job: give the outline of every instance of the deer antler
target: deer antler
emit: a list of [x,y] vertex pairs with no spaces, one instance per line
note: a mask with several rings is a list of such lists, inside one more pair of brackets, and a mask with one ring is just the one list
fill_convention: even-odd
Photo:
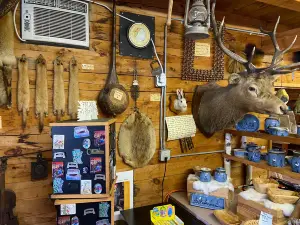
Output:
[[215,37],[215,39],[218,45],[225,54],[242,64],[246,69],[248,73],[253,72],[254,72],[258,69],[252,64],[253,57],[255,52],[255,47],[253,48],[252,53],[249,59],[250,60],[247,60],[238,55],[231,51],[224,45],[222,41],[221,32],[223,28],[224,25],[225,17],[224,17],[220,26],[219,29],[218,29],[215,17],[215,12],[216,0],[213,0],[212,3],[211,20],[214,33]]
[[273,31],[268,31],[264,30],[261,26],[260,29],[261,33],[263,33],[269,36],[271,39],[274,46],[275,50],[270,67],[274,67],[273,66],[278,64],[280,61],[279,62],[277,61],[282,59],[281,58],[286,52],[290,50],[296,41],[297,39],[297,34],[295,37],[293,41],[290,45],[290,46],[283,50],[281,50],[276,39],[276,36],[277,28],[279,24],[280,20],[280,16],[279,16],[275,25]]
[[300,62],[285,66],[277,66],[283,59],[283,55],[290,50],[295,43],[297,39],[297,34],[292,43],[285,50],[281,50],[276,39],[276,33],[280,20],[280,15],[278,18],[273,31],[267,31],[260,27],[260,31],[270,37],[274,46],[275,51],[270,65],[265,68],[256,68],[252,63],[255,51],[255,47],[253,48],[252,53],[249,59],[247,60],[238,55],[226,48],[221,39],[221,31],[224,25],[225,16],[223,19],[219,29],[217,27],[215,16],[215,12],[216,0],[212,0],[212,5],[211,18],[215,39],[218,45],[223,51],[227,55],[240,63],[245,67],[248,73],[263,72],[265,71],[270,73],[271,75],[275,75],[286,74],[291,73],[300,69]]

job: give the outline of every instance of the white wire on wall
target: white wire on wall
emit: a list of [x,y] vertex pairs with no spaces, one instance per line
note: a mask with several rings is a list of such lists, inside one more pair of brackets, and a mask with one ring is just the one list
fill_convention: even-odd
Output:
[[19,34],[17,29],[16,22],[16,11],[18,7],[19,3],[20,2],[18,2],[15,7],[13,15],[13,20],[15,32],[19,40],[23,42],[26,42],[26,40],[22,39]]
[[[14,26],[15,32],[19,40],[23,42],[25,42],[27,41],[21,38],[17,29],[16,22],[16,12],[19,5],[19,2],[18,2],[15,7],[13,17]],[[111,12],[113,12],[113,10],[107,6],[107,5],[90,0],[79,0],[79,1],[92,3],[100,6],[105,8],[106,9]],[[157,53],[156,47],[152,38],[151,37],[151,41],[155,55],[160,66],[161,67],[161,71],[164,71],[160,60]],[[117,13],[118,16],[123,18],[133,23],[135,23],[135,21],[128,18],[124,16]]]

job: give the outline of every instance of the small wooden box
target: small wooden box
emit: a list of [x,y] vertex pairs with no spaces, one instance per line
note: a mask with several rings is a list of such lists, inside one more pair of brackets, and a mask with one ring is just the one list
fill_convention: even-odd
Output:
[[238,196],[237,214],[239,215],[242,220],[254,220],[259,219],[261,212],[262,211],[272,215],[273,217],[273,224],[276,225],[286,224],[287,220],[282,211],[283,210],[275,210],[266,208],[263,204],[250,200],[246,200],[240,196]]
[[[56,167],[63,168],[63,175],[58,178],[60,178],[59,183],[63,179],[62,193],[54,193],[50,198],[55,199],[82,198],[83,199],[91,198],[110,197],[110,191],[115,178],[116,152],[116,142],[115,119],[103,119],[99,120],[82,122],[72,121],[66,121],[50,124],[52,129],[53,149],[53,165]],[[74,149],[81,152],[81,161],[74,170],[70,170],[69,163],[74,163]],[[86,180],[91,182],[91,194],[82,194],[81,189],[81,180]],[[100,193],[95,192],[95,186],[96,184],[102,188],[102,192]],[[65,158],[57,158],[55,153],[61,153],[62,152],[65,154]],[[83,144],[84,139],[85,140],[90,142],[90,147],[85,148]],[[64,143],[60,146],[55,144],[54,141],[61,139]],[[76,176],[75,174],[76,180],[72,180],[74,175],[70,175],[71,171],[76,171]],[[77,175],[79,171],[80,175],[80,179]],[[90,153],[93,150],[98,150],[95,152]],[[97,168],[92,172],[92,168]],[[94,162],[96,166],[92,166]],[[88,172],[83,172],[85,170]],[[55,179],[53,175],[53,180]]]
[[[69,217],[71,221],[73,217],[77,217],[79,220],[79,224],[84,225],[96,224],[97,220],[101,224],[108,224],[106,221],[110,221],[109,222],[110,225],[114,225],[114,197],[113,195],[110,197],[98,199],[69,199],[55,200],[55,204],[57,212],[57,223],[61,216],[62,217]],[[76,209],[76,213],[75,214],[67,215],[62,215],[61,213],[61,209],[62,205],[66,205],[67,204],[75,204]],[[103,211],[100,210],[101,204],[105,204],[104,205],[107,211],[107,215],[103,215]],[[86,212],[89,211],[89,213]]]

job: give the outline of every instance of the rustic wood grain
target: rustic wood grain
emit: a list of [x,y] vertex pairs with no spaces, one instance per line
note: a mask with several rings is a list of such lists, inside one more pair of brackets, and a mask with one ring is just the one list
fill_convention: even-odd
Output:
[[[1,108],[0,113],[2,117],[3,127],[0,131],[0,157],[16,150],[28,153],[43,150],[50,150],[52,146],[49,123],[56,122],[52,112],[53,61],[59,51],[64,50],[65,54],[63,60],[67,63],[74,55],[79,63],[94,64],[94,71],[84,70],[79,65],[79,84],[81,100],[96,100],[100,91],[103,87],[109,70],[111,47],[111,14],[101,7],[91,5],[90,24],[91,44],[88,50],[21,43],[15,37],[15,54],[18,58],[25,52],[29,59],[29,76],[31,96],[27,128],[23,131],[21,127],[21,117],[17,114],[16,102],[17,68],[13,69],[12,86],[12,109],[8,110]],[[17,196],[17,204],[16,211],[21,225],[49,225],[55,224],[55,208],[49,196],[52,192],[51,163],[52,152],[46,152],[42,155],[49,161],[48,178],[44,180],[32,182],[30,174],[30,163],[35,161],[36,155],[9,159],[6,177],[7,188],[13,189]],[[157,203],[161,202],[161,186],[164,170],[164,164],[159,162],[158,158],[159,140],[159,102],[150,102],[150,94],[158,94],[162,90],[155,88],[150,66],[151,60],[137,59],[137,70],[141,93],[137,103],[140,111],[147,114],[152,120],[156,130],[157,144],[157,150],[149,164],[143,168],[134,170],[135,190],[134,207]],[[171,94],[175,93],[177,88],[183,88],[186,95],[188,106],[187,114],[191,114],[191,104],[194,87],[205,83],[180,80],[183,54],[183,36],[184,28],[180,21],[172,21],[169,31],[168,39],[167,72],[168,81],[167,92],[167,106]],[[187,176],[192,172],[192,168],[197,165],[215,168],[223,164],[222,154],[209,154],[179,158],[172,158],[167,165],[167,173],[164,186],[164,195],[175,189],[185,189]],[[47,61],[47,71],[49,102],[49,115],[45,120],[45,127],[43,133],[39,135],[38,121],[34,114],[35,70],[35,59],[42,53]],[[126,11],[148,15],[155,16],[156,34],[156,44],[159,57],[163,61],[163,33],[166,20],[166,10],[158,10],[156,6],[162,1],[143,1],[143,6],[139,0],[129,0],[119,7],[117,11]],[[194,152],[203,152],[224,149],[224,132],[219,132],[209,139],[197,132],[193,140],[195,147]],[[227,23],[243,28],[258,28],[259,24],[268,25],[260,20],[233,14],[230,8],[224,8],[224,12],[218,11],[217,19],[221,19],[225,15]],[[135,58],[117,56],[117,71],[120,83],[129,91],[133,79],[132,72]],[[226,35],[226,40],[257,44],[255,45],[261,48],[261,37],[229,31]],[[232,175],[235,186],[243,184],[245,175],[243,167],[240,163],[234,163],[232,171]],[[125,118],[131,114],[134,106],[132,99],[130,99],[129,107],[123,114],[116,117],[116,125],[117,133]],[[178,140],[166,142],[166,147],[171,150],[172,155],[182,154]],[[117,171],[125,171],[130,169],[117,154]],[[296,74],[295,83],[287,76],[283,76],[283,81],[294,86],[299,86],[300,80],[300,74]],[[68,89],[69,68],[65,65],[64,72],[64,86],[66,94]],[[247,0],[248,3],[242,2],[236,6],[235,13],[254,1]],[[174,15],[184,7],[183,3],[175,3],[174,4]],[[202,68],[209,66],[210,62],[205,63],[201,62],[196,66]],[[233,139],[233,147],[239,147],[239,139]],[[167,108],[167,117],[176,115]],[[18,10],[16,19],[18,29],[20,18]],[[221,85],[227,85],[227,80],[217,82]],[[267,145],[265,141],[259,139],[258,144]],[[263,121],[265,117],[259,114],[259,118]],[[68,120],[69,116],[64,116],[62,120]],[[100,117],[106,117],[100,111]],[[225,72],[225,79],[229,74]],[[119,26],[119,18],[116,25]],[[255,139],[249,138],[249,142]],[[223,5],[222,1],[217,2]]]

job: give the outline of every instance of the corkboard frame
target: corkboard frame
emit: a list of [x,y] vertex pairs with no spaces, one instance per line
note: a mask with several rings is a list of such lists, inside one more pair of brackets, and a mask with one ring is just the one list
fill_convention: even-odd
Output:
[[[212,42],[211,44],[213,47],[213,68],[210,70],[206,70],[196,69],[194,68],[195,52],[195,41],[187,39],[185,39],[184,44],[184,52],[182,72],[182,80],[201,81],[214,81],[223,80],[225,71],[224,53],[218,46],[215,42],[214,38],[212,38]],[[222,35],[222,40],[224,40],[225,32],[225,25],[224,27],[223,25],[221,37]],[[217,23],[218,29],[221,23],[217,21]]]

